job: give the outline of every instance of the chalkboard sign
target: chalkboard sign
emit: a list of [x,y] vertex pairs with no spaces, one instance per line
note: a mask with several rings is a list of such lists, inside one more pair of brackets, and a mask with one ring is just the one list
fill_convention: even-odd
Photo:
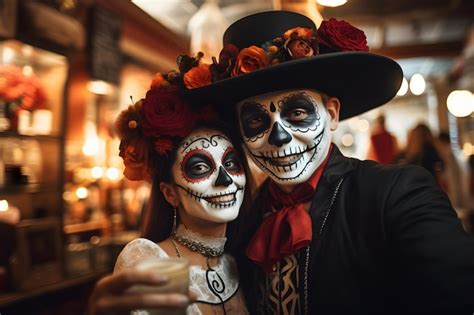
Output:
[[89,31],[89,48],[88,61],[90,74],[94,79],[103,80],[111,83],[118,84],[122,61],[122,55],[119,47],[119,43],[121,32],[121,22],[119,18],[113,14],[103,9],[97,7],[92,9]]

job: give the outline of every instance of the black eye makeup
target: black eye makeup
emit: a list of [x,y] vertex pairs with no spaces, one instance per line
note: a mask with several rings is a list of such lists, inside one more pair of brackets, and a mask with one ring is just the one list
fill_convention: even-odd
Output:
[[314,100],[310,96],[303,92],[301,93],[292,94],[279,101],[280,111],[281,118],[292,126],[299,128],[299,127],[308,128],[314,125],[318,118],[316,105]]
[[228,147],[230,148],[227,148],[224,154],[222,159],[222,163],[225,169],[231,174],[235,175],[239,175],[243,173],[243,169],[239,159],[233,147]]
[[270,117],[267,111],[259,103],[253,102],[248,102],[243,104],[240,110],[240,119],[244,135],[248,138],[252,138],[261,134],[270,128]]
[[202,180],[210,176],[214,172],[215,168],[215,164],[213,159],[211,155],[207,152],[203,150],[197,149],[189,152],[184,158],[181,164],[181,167],[184,178],[190,182],[197,182]]

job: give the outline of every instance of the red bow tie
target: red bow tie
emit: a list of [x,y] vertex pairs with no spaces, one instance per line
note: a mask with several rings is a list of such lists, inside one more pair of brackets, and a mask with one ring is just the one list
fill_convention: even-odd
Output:
[[312,221],[310,216],[304,207],[304,203],[311,201],[316,190],[318,184],[329,158],[332,147],[332,145],[325,160],[307,182],[297,185],[290,194],[281,191],[274,182],[270,182],[269,189],[272,207],[277,211],[266,217],[260,226],[247,247],[246,254],[249,259],[262,267],[265,272],[271,272],[273,264],[285,257],[294,254],[300,249],[309,245],[312,240]]

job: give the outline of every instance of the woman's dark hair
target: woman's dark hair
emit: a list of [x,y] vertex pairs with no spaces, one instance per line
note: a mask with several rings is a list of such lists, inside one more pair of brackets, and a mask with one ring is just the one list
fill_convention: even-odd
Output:
[[[160,242],[166,239],[170,236],[173,223],[173,207],[165,199],[160,189],[160,183],[164,182],[169,183],[173,183],[172,167],[176,157],[177,148],[184,138],[174,140],[174,149],[166,155],[160,156],[156,154],[152,156],[151,163],[153,172],[152,175],[152,185],[150,198],[142,216],[141,229],[142,237],[146,238],[155,242]],[[219,131],[228,136],[234,146],[237,153],[243,166],[247,180],[246,181],[244,200],[239,212],[239,217],[250,208],[251,192],[251,180],[249,175],[248,166],[239,140],[239,136],[238,132],[234,132],[220,123],[214,122],[212,123],[204,123],[198,124],[194,130],[207,128]],[[234,231],[231,227],[226,231]]]

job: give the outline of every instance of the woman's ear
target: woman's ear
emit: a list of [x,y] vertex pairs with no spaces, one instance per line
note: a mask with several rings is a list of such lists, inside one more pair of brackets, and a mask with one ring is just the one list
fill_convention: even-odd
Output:
[[326,107],[329,114],[331,118],[330,127],[332,131],[336,130],[338,128],[339,120],[340,106],[340,102],[338,98],[334,97],[330,97],[327,101]]
[[161,191],[165,199],[168,203],[174,207],[177,207],[179,202],[178,197],[176,191],[172,185],[168,183],[161,182],[159,185]]

